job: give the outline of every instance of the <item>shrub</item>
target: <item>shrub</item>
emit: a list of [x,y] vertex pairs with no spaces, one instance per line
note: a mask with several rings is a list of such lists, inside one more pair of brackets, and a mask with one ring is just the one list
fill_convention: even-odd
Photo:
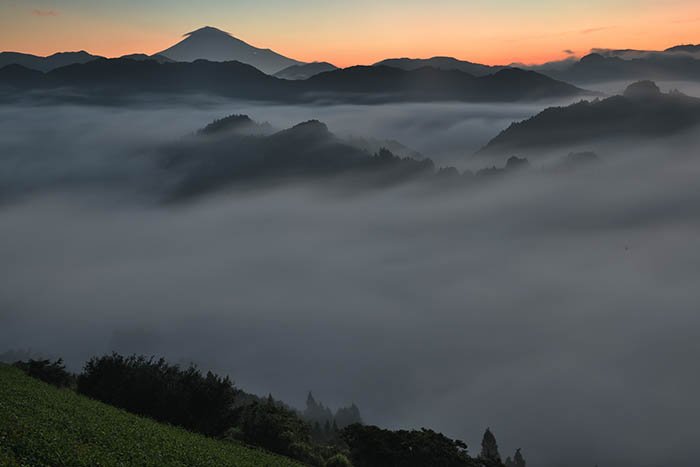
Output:
[[234,436],[238,436],[247,443],[259,446],[276,453],[289,456],[312,465],[323,465],[323,459],[316,453],[312,444],[309,425],[305,422],[294,412],[271,401],[257,402],[237,409],[237,428],[241,431],[234,430],[230,431]]
[[30,359],[27,361],[19,361],[14,363],[14,366],[20,369],[27,374],[27,375],[58,387],[69,387],[73,385],[74,381],[74,376],[66,370],[62,358],[52,362],[49,360],[38,360]]
[[466,446],[462,441],[450,439],[439,433],[426,429],[408,431],[404,430],[396,431],[385,430],[374,426],[364,426],[357,424],[353,424],[343,430],[342,437],[349,447],[352,463],[357,467],[381,467],[390,466],[413,467],[422,467],[430,465],[445,467],[473,467],[477,465],[476,461],[467,455]]
[[182,370],[178,365],[168,365],[163,358],[158,360],[141,356],[124,357],[117,354],[90,359],[86,364],[83,373],[78,376],[77,392],[136,414],[147,416],[156,420],[180,426],[193,431],[212,436],[220,435],[233,424],[233,407],[236,391],[230,380],[208,372],[205,376],[194,366]]

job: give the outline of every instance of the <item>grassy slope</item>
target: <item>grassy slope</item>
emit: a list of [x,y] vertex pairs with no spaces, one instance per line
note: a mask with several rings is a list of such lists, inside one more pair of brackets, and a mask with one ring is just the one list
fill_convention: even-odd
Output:
[[0,364],[0,466],[215,466],[300,466],[292,460],[233,443],[211,439],[134,415],[79,395],[69,390],[60,390],[25,375],[17,369]]

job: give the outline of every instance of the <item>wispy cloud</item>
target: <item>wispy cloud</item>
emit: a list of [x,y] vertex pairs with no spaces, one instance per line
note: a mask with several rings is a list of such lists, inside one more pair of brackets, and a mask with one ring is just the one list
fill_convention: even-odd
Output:
[[59,16],[59,12],[55,10],[51,9],[47,10],[41,9],[33,9],[31,13],[33,16],[46,17],[52,17]]
[[603,31],[604,30],[608,30],[614,28],[611,26],[608,26],[604,27],[600,27],[585,29],[578,31],[582,34],[591,34],[597,32]]

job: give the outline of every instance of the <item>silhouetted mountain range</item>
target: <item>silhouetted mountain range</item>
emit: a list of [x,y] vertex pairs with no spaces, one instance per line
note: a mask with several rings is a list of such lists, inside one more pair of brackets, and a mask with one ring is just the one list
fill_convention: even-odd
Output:
[[654,82],[642,81],[629,86],[623,95],[615,96],[602,100],[584,101],[565,107],[552,107],[527,120],[513,124],[493,139],[477,153],[478,155],[503,156],[521,154],[529,157],[541,155],[543,151],[559,148],[566,150],[577,150],[579,145],[586,145],[593,142],[640,141],[677,134],[700,124],[700,99],[687,96],[678,92],[662,93]]
[[324,72],[337,70],[339,68],[334,65],[327,62],[314,62],[312,63],[291,66],[274,74],[274,76],[282,79],[295,80],[304,80],[316,75]]
[[212,27],[207,26],[186,34],[185,39],[173,46],[156,54],[164,56],[176,61],[187,62],[192,62],[200,59],[219,62],[236,61],[250,65],[268,74],[272,74],[291,66],[302,64],[302,62],[288,58],[269,49],[260,49],[232,36],[228,33]]
[[15,52],[0,52],[0,68],[10,65],[19,65],[34,70],[45,72],[68,65],[86,63],[101,57],[89,54],[83,50],[78,52],[66,52],[58,53],[45,57]]
[[582,84],[587,83],[623,80],[663,80],[700,81],[700,55],[694,55],[699,46],[678,46],[663,52],[653,52],[629,50],[605,51],[599,51],[585,56],[579,60],[567,60],[530,67],[531,69],[565,81]]
[[439,101],[449,100],[474,102],[531,100],[582,95],[584,91],[566,83],[554,80],[538,73],[516,69],[504,69],[492,75],[477,77],[458,71],[446,71],[429,68],[407,71],[389,67],[355,67],[318,74],[307,80],[297,81],[278,79],[241,62],[213,62],[202,60],[191,62],[159,63],[155,60],[97,59],[84,64],[63,67],[42,75],[15,65],[10,70],[0,69],[0,83],[27,89],[44,89],[71,88],[94,99],[107,100],[140,93],[207,93],[224,96],[259,100],[300,102],[322,99],[331,99],[349,102],[366,101],[376,102]]
[[387,66],[404,70],[411,71],[426,67],[449,71],[461,71],[476,76],[483,76],[494,73],[508,67],[500,66],[491,66],[459,60],[452,57],[433,57],[428,59],[395,58],[383,60],[374,64],[374,66]]
[[478,77],[459,71],[447,71],[426,67],[411,71],[385,66],[357,66],[316,75],[305,82],[311,92],[339,93],[390,101],[431,101],[454,100],[475,102],[531,100],[580,95],[585,91],[566,83],[554,80],[538,73],[517,69],[503,69],[494,74]]
[[288,86],[289,82],[272,77],[251,66],[238,62],[213,62],[201,60],[192,63],[184,62],[160,63],[154,60],[110,59],[99,59],[80,65],[72,65],[60,68],[42,75],[27,69],[21,69],[16,64],[9,73],[4,69],[0,69],[0,83],[10,84],[27,89],[44,89],[71,88],[83,95],[89,100],[107,101],[134,94],[145,93],[207,93],[232,97],[273,100],[285,100],[295,95],[294,90]]

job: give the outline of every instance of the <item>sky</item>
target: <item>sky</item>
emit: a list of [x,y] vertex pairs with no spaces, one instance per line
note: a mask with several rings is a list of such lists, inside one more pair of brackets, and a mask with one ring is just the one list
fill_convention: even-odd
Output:
[[207,25],[222,29],[258,47],[268,48],[301,61],[329,61],[339,66],[372,63],[390,57],[425,57],[445,55],[488,64],[537,63],[583,54],[594,48],[663,49],[677,44],[700,43],[700,3],[696,0],[439,0],[430,1],[406,0],[296,0],[292,2],[277,0],[204,0],[200,1],[130,0],[0,0],[0,50],[46,55],[61,51],[82,50],[109,57],[133,53],[156,53],[179,41],[183,34]]

